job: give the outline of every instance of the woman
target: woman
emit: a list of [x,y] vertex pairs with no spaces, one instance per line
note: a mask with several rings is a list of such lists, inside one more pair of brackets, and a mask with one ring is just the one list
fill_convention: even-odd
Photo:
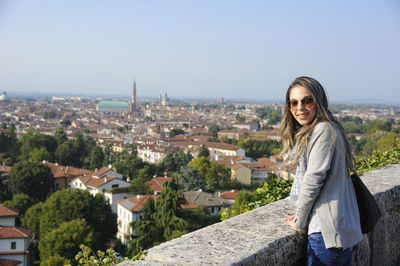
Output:
[[309,77],[297,77],[289,87],[286,94],[286,102],[281,127],[281,133],[283,145],[282,154],[291,154],[292,164],[297,165],[295,181],[292,187],[291,195],[296,201],[296,214],[284,219],[293,229],[304,229],[308,227],[308,234],[307,261],[308,265],[351,265],[353,249],[363,238],[360,225],[358,209],[353,186],[348,171],[354,166],[349,142],[340,123],[334,118],[328,108],[327,98],[324,89],[318,81]]

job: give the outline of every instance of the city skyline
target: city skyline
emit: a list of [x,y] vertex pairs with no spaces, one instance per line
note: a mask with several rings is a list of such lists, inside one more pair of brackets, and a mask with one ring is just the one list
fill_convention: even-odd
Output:
[[283,100],[288,85],[296,76],[307,75],[317,78],[325,87],[331,102],[355,102],[400,103],[400,71],[397,65],[400,59],[400,4],[394,0],[376,1],[337,1],[330,3],[309,0],[305,4],[294,1],[282,1],[278,3],[257,1],[154,1],[122,1],[112,4],[105,1],[71,1],[67,3],[48,1],[4,1],[0,2],[0,89],[10,95],[25,93],[39,94],[129,97],[134,79],[137,83],[137,98],[155,97],[167,92],[172,99],[196,98],[201,99],[213,99],[275,101]]

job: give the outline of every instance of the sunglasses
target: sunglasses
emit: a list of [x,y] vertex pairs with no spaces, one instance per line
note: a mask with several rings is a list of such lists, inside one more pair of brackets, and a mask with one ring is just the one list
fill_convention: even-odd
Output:
[[[314,103],[314,99],[312,97],[308,96],[309,97],[305,97],[302,99],[301,100],[302,105],[306,107],[307,109],[311,109],[313,107]],[[299,101],[297,100],[292,100],[288,102],[291,109],[292,110],[296,109],[298,105]]]

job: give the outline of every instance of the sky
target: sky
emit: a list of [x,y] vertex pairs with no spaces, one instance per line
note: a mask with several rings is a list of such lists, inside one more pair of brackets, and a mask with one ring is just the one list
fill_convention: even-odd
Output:
[[330,101],[341,102],[400,103],[400,0],[337,0],[333,1],[257,0],[140,0],[120,1],[86,0],[0,0],[0,91],[6,91],[9,95],[21,93],[32,94],[111,96],[130,96],[132,83],[136,80],[138,98],[157,97],[166,93],[171,99],[188,98],[239,100],[255,100],[266,101],[283,100],[288,86],[298,76],[311,76],[320,81],[326,89]]

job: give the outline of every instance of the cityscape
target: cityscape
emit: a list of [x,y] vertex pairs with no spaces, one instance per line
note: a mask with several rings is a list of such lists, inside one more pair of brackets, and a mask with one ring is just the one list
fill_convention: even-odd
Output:
[[[234,210],[235,198],[244,189],[250,191],[273,180],[285,180],[287,189],[295,173],[295,167],[281,167],[279,126],[283,107],[282,102],[271,103],[237,102],[225,101],[223,96],[218,102],[170,100],[166,92],[157,99],[138,100],[136,95],[140,87],[133,79],[130,99],[107,99],[100,97],[49,96],[36,98],[28,97],[11,97],[4,91],[0,97],[2,146],[1,153],[2,200],[4,205],[12,208],[0,207],[1,217],[15,217],[15,222],[2,225],[14,226],[13,237],[25,239],[23,255],[9,257],[28,265],[40,257],[32,251],[39,248],[41,260],[45,258],[45,245],[37,244],[42,230],[41,225],[35,230],[31,223],[41,223],[40,218],[26,210],[37,201],[49,202],[60,191],[83,190],[92,196],[101,195],[110,209],[104,213],[115,219],[115,224],[107,224],[108,235],[99,246],[92,243],[95,239],[86,242],[97,249],[105,244],[110,245],[118,251],[118,256],[132,257],[142,249],[151,247],[158,240],[150,241],[151,235],[144,242],[140,234],[140,222],[150,201],[155,202],[162,194],[166,182],[176,181],[184,200],[178,209],[199,212],[205,217],[203,223],[183,230],[179,235],[236,215],[242,211]],[[392,138],[400,133],[400,105],[332,104],[331,108],[336,118],[343,122],[356,152],[361,156],[371,153],[370,145],[375,145],[372,149],[377,149],[380,137],[389,141],[389,146],[395,145],[396,139]],[[38,192],[19,186],[12,179],[12,166],[20,164],[19,168],[47,166],[51,173],[51,184],[39,199],[23,203],[23,194],[14,194],[23,192],[34,198]],[[21,155],[17,156],[9,151],[18,143]],[[17,241],[10,245],[16,250],[20,247]],[[378,128],[380,133],[378,140],[375,135]],[[46,255],[50,261],[55,257]],[[368,132],[362,126],[371,128]],[[32,230],[18,227],[22,225]],[[82,239],[74,241],[86,243]],[[77,148],[78,138],[81,142]]]
[[[299,154],[291,161],[297,145],[304,144],[293,129],[282,130],[291,116],[288,107],[313,105],[321,99],[315,95],[285,100],[286,89],[296,77],[308,76],[317,79],[326,91],[332,116],[342,125],[353,155],[346,154],[348,172],[358,172],[380,206],[383,214],[375,229],[358,245],[353,254],[353,265],[398,265],[400,258],[399,218],[400,150],[400,49],[400,4],[394,0],[280,1],[236,0],[168,1],[100,1],[0,0],[0,265],[15,266],[116,265],[306,265],[307,232],[292,229],[285,219],[295,212],[294,202],[290,202],[292,189],[298,189]],[[307,122],[295,126],[312,124],[319,108],[311,119],[309,111],[296,115]],[[347,162],[354,157],[354,170]],[[294,142],[287,146],[290,133]]]

